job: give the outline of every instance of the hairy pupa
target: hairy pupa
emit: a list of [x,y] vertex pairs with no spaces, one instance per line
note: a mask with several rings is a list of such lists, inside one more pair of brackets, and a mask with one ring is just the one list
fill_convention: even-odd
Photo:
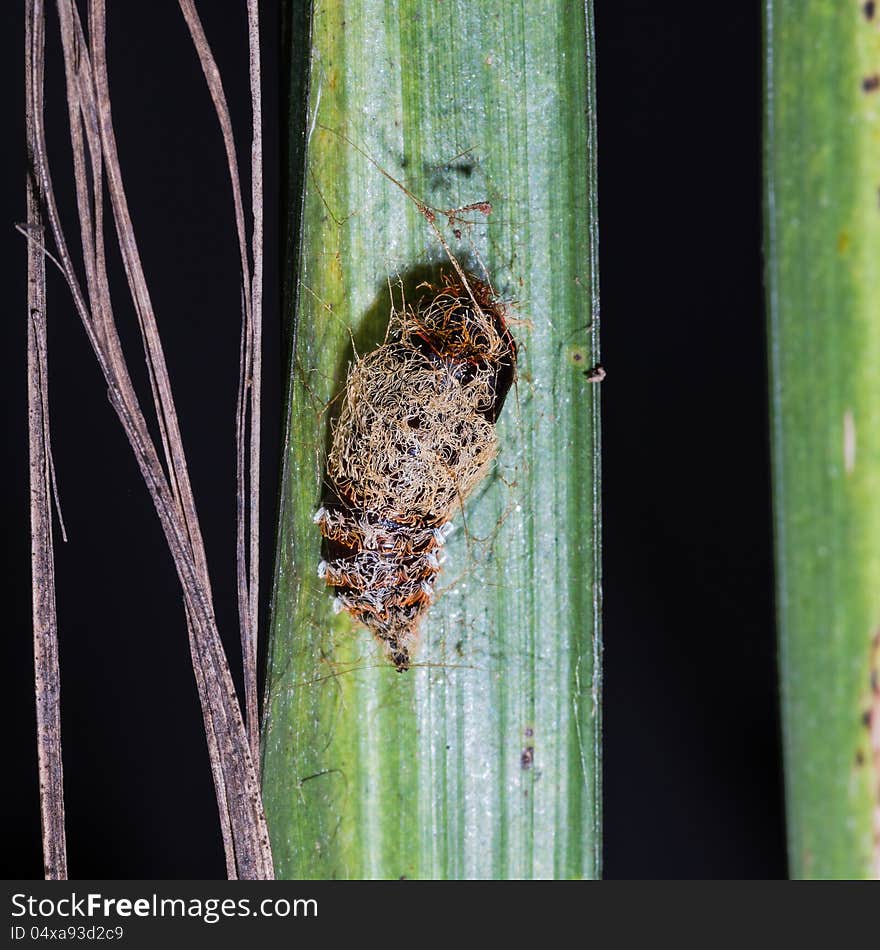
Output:
[[336,608],[346,611],[373,633],[397,671],[408,670],[418,644],[420,622],[432,601],[443,558],[442,549],[456,511],[487,473],[497,453],[495,424],[515,375],[517,349],[506,323],[506,309],[488,284],[476,278],[444,274],[437,285],[421,284],[418,302],[392,311],[386,342],[354,363],[349,373],[327,463],[328,497],[314,518],[324,536],[326,557],[319,566],[319,576],[336,591]]

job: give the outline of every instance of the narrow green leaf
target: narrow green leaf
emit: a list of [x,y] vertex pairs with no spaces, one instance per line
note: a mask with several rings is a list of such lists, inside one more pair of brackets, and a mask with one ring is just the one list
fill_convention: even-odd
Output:
[[766,48],[766,182],[767,260],[780,648],[791,876],[831,879],[880,875],[880,707],[877,638],[880,627],[880,202],[880,26],[874,4],[828,0],[767,0],[765,8]]
[[[302,246],[292,319],[296,322],[264,735],[264,792],[278,876],[328,878],[515,878],[594,877],[600,873],[600,722],[598,389],[583,372],[599,358],[592,8],[559,0],[436,2],[432,0],[316,0],[312,13],[311,84]],[[437,225],[462,264],[479,275],[482,260],[499,294],[515,303],[513,331],[520,346],[519,378],[499,420],[500,453],[492,475],[469,499],[449,544],[437,602],[428,613],[415,666],[399,675],[366,631],[331,610],[332,594],[316,576],[322,541],[311,517],[319,506],[332,402],[343,388],[353,343],[361,356],[382,341],[390,312],[389,284],[400,279],[408,290],[449,260],[416,203],[379,168],[439,210],[488,200],[494,209],[456,237],[440,216]]]

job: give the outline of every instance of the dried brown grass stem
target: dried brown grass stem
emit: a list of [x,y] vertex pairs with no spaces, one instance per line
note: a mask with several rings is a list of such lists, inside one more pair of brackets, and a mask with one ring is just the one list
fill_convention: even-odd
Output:
[[[67,879],[67,862],[60,724],[60,683],[50,483],[54,484],[49,435],[45,258],[42,250],[43,224],[37,184],[29,170],[26,187],[27,226],[30,239],[27,245],[28,279],[27,320],[29,453],[32,554],[33,634],[38,761],[44,873],[47,880]],[[34,63],[34,50],[43,46],[42,21],[37,22],[32,14],[34,1],[28,0],[25,31],[26,132],[28,155],[32,157],[35,137],[34,86],[43,87],[42,58]]]
[[[33,117],[33,166],[35,183],[59,260],[78,313],[107,384],[109,398],[123,426],[156,509],[181,582],[196,680],[202,708],[230,878],[272,878],[272,861],[256,770],[214,614],[205,553],[164,355],[124,189],[114,135],[106,60],[106,22],[104,0],[90,0],[88,38],[72,0],[58,0],[74,168],[74,176],[86,279],[86,294],[79,285],[58,213],[46,151],[42,93],[43,43],[44,8],[41,0],[33,0],[28,10],[31,27],[29,108]],[[154,444],[133,386],[117,332],[104,258],[103,191],[104,183],[110,198],[117,238],[141,332],[162,445],[162,457]]]
[[239,246],[242,288],[242,329],[238,396],[236,416],[237,574],[239,613],[244,671],[246,720],[253,761],[259,770],[259,730],[257,676],[257,637],[258,623],[260,428],[262,269],[262,139],[261,135],[259,21],[256,1],[248,4],[249,67],[253,119],[252,157],[252,190],[253,224],[252,236],[253,274],[250,266],[241,183],[231,119],[220,73],[193,0],[178,0],[201,64],[220,125],[231,183],[235,224]]

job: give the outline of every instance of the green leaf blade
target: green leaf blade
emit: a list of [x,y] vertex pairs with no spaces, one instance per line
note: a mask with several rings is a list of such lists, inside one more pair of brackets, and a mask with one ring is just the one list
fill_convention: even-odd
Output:
[[[591,11],[553,0],[527,4],[366,2],[315,4],[313,16],[311,112],[298,309],[264,737],[264,794],[279,876],[467,878],[594,877],[600,873],[600,721],[598,392],[582,372],[598,358],[598,308]],[[389,315],[389,280],[412,285],[448,259],[415,202],[379,170],[383,169],[436,209],[489,200],[494,211],[456,239],[440,217],[438,223],[457,258],[476,274],[483,261],[497,291],[516,302],[514,332],[520,348],[519,379],[498,422],[500,454],[492,473],[456,517],[438,597],[423,626],[423,644],[410,672],[396,674],[367,633],[331,610],[332,595],[316,576],[321,537],[311,518],[320,503],[329,406],[339,393],[354,346],[361,355],[382,341]]]
[[870,678],[877,673],[876,639],[880,624],[880,333],[877,304],[880,299],[880,152],[880,102],[870,84],[880,68],[880,35],[860,4],[768,0],[765,10],[767,65],[766,194],[768,287],[778,602],[791,875],[795,877],[840,878],[878,876],[880,866],[877,818],[880,764],[871,749],[871,718],[880,716]]

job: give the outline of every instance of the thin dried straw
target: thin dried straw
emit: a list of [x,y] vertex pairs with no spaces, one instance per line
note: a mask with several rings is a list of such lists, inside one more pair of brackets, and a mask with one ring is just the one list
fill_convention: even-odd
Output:
[[[261,134],[259,24],[256,1],[248,1],[249,67],[252,104],[253,137],[252,142],[253,278],[250,271],[241,184],[230,115],[220,73],[194,3],[190,0],[179,0],[179,5],[188,27],[204,73],[219,122],[226,154],[232,192],[234,216],[239,245],[242,288],[242,329],[238,396],[236,416],[237,573],[239,613],[244,673],[246,722],[252,757],[259,774],[259,732],[256,643],[258,624],[260,425],[262,274],[262,138]],[[247,431],[251,433],[249,451],[247,444]]]
[[[26,188],[28,240],[28,394],[34,657],[40,796],[44,875],[48,880],[67,880],[67,864],[60,724],[60,684],[50,483],[53,479],[49,436],[45,258],[42,250],[43,224],[37,185],[29,169]],[[28,154],[32,157],[35,132],[33,84],[43,84],[42,63],[31,63],[34,45],[42,46],[42,35],[32,36],[34,29],[42,30],[42,21],[35,23],[32,13],[33,0],[28,0],[25,31],[26,130]]]
[[252,134],[251,167],[253,226],[251,244],[253,271],[251,291],[251,306],[253,329],[250,398],[249,533],[250,556],[248,564],[249,582],[250,644],[244,648],[247,722],[253,757],[259,773],[259,726],[257,696],[257,633],[259,629],[260,503],[260,485],[262,341],[263,275],[263,180],[260,30],[258,0],[248,0],[249,68],[252,108]]
[[[128,437],[163,528],[183,590],[192,657],[202,707],[219,808],[229,877],[267,879],[273,876],[271,853],[257,778],[237,700],[213,612],[205,555],[165,362],[122,183],[113,130],[106,67],[104,2],[92,0],[88,43],[76,7],[68,0],[58,0],[68,99],[75,183],[88,293],[88,301],[79,284],[59,219],[46,152],[41,83],[32,80],[30,106],[34,120],[33,161],[36,183],[61,266],[77,310],[108,387],[108,396]],[[167,473],[151,437],[129,375],[115,325],[104,260],[102,184],[106,179],[119,244],[141,332],[167,468]],[[34,0],[29,10],[32,25],[31,70],[34,77],[42,74],[44,9],[41,0]],[[90,160],[91,182],[86,170],[86,145]]]

